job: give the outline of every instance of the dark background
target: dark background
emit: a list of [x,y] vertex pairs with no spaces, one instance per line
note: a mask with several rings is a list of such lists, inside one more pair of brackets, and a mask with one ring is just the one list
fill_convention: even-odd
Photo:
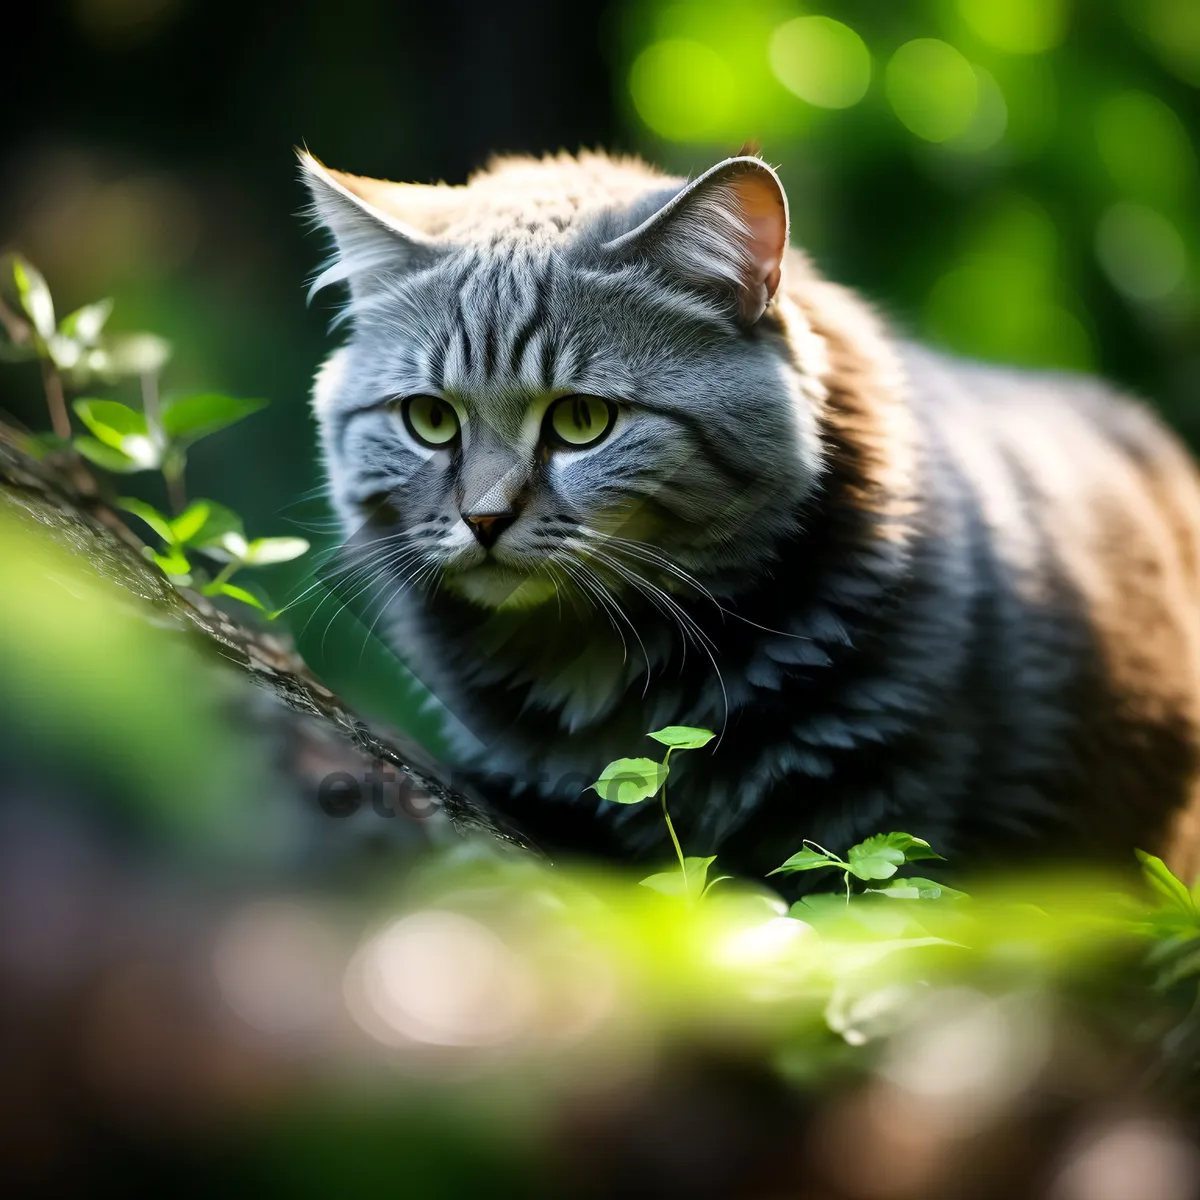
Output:
[[[272,408],[194,450],[190,490],[234,505],[256,535],[318,529],[322,515],[307,396],[314,369],[330,345],[328,298],[306,309],[303,285],[324,252],[319,235],[306,231],[292,146],[302,143],[335,168],[395,179],[460,183],[492,154],[597,146],[640,152],[672,169],[693,173],[755,138],[782,173],[791,198],[794,236],[829,274],[866,292],[903,332],[992,360],[1098,371],[1154,400],[1193,444],[1200,444],[1200,347],[1196,276],[1200,257],[1200,5],[1191,0],[836,0],[806,7],[788,0],[582,0],[298,1],[285,5],[219,0],[60,0],[26,7],[6,35],[7,130],[0,148],[0,249],[19,249],[45,272],[62,313],[105,294],[117,298],[113,327],[161,332],[176,346],[163,381],[167,393],[209,388],[271,399]],[[815,12],[856,31],[870,57],[870,80],[858,102],[836,109],[803,100],[782,81],[778,30]],[[384,708],[428,733],[373,663],[363,628],[328,604],[315,615],[300,608],[293,624],[314,667],[366,708]],[[0,410],[33,427],[44,426],[36,368],[3,367]],[[937,39],[948,72],[905,79],[896,52],[914,39]],[[279,600],[302,590],[308,568],[302,559],[269,579]],[[930,141],[928,113],[959,132]]]

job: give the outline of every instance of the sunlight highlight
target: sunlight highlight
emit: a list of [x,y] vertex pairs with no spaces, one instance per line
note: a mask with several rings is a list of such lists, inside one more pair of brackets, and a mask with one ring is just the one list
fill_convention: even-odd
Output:
[[974,34],[996,49],[1014,54],[1040,54],[1060,44],[1066,35],[1069,15],[1068,0],[958,0],[958,12]]
[[930,38],[921,38],[906,43],[895,52],[886,68],[885,82],[888,99],[898,118],[916,136],[933,143],[945,142],[962,134],[971,126],[979,101],[979,84],[974,69],[958,50],[943,41]]
[[769,57],[773,72],[783,85],[801,99],[817,107],[839,109],[854,106],[866,95],[871,79],[871,58],[865,43],[854,30],[839,22],[825,16],[804,16],[788,21],[776,29],[770,40]]
[[1131,299],[1142,301],[1160,300],[1174,292],[1185,280],[1188,267],[1187,248],[1175,225],[1163,215],[1144,205],[1123,201],[1110,207],[1101,217],[1096,234],[1096,255],[1105,272],[1116,287]]
[[683,38],[672,38],[650,45],[639,54],[631,68],[629,84],[634,105],[640,117],[651,130],[669,140],[711,140],[723,135],[734,105],[736,82],[733,72],[717,52],[703,43]]
[[347,971],[346,996],[353,1017],[369,1035],[387,1044],[422,1043],[428,1045],[470,1047],[494,1046],[509,1042],[523,1032],[533,1011],[533,987],[524,965],[496,934],[480,923],[457,913],[441,910],[428,910],[401,917],[366,942]]

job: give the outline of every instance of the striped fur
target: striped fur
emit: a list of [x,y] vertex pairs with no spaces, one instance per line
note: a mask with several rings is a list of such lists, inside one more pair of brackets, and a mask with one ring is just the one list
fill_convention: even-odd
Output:
[[[883,828],[906,828],[963,857],[1017,843],[1049,853],[1125,854],[1134,842],[1188,858],[1198,725],[1200,491],[1185,454],[1146,411],[1091,382],[958,364],[896,341],[853,296],[822,280],[786,241],[786,203],[773,172],[756,159],[731,159],[689,185],[626,159],[503,160],[462,188],[394,185],[342,175],[303,159],[317,217],[334,236],[334,257],[316,284],[346,283],[349,338],[320,373],[315,400],[332,494],[347,535],[342,597],[363,599],[370,620],[464,725],[463,752],[475,756],[497,801],[546,844],[651,858],[665,850],[654,813],[603,804],[583,789],[609,759],[641,750],[644,731],[674,722],[720,730],[713,751],[681,758],[671,801],[690,853],[721,852],[730,867],[767,870],[807,837],[838,847]],[[549,453],[538,442],[542,416],[554,398],[579,392],[619,403],[614,431],[592,450]],[[464,423],[460,450],[423,449],[407,434],[390,401],[426,392],[450,399]],[[519,509],[489,555],[474,540],[462,513]]]

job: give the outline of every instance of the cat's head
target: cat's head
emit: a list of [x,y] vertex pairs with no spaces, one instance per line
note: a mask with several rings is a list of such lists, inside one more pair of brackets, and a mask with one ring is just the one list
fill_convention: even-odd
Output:
[[331,234],[335,253],[313,286],[346,285],[349,338],[318,378],[316,402],[335,505],[348,532],[378,542],[377,567],[401,582],[438,579],[447,591],[484,607],[535,606],[569,593],[594,601],[598,584],[611,591],[684,590],[688,576],[717,589],[767,566],[821,469],[816,410],[820,397],[800,318],[779,293],[788,236],[787,199],[775,171],[755,157],[729,158],[690,183],[665,177],[640,164],[597,157],[505,161],[463,187],[398,185],[333,172],[305,153],[301,159],[316,218]]

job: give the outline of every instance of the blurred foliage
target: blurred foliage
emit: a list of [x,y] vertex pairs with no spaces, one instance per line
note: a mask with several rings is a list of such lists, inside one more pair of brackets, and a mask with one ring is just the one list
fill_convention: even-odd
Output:
[[1154,398],[1195,443],[1200,430],[1196,398],[1200,377],[1200,188],[1194,132],[1200,109],[1200,10],[1193,0],[920,0],[884,5],[848,0],[803,5],[786,0],[689,0],[683,3],[621,4],[620,45],[629,115],[649,156],[691,173],[752,138],[780,169],[791,198],[794,241],[809,250],[829,275],[864,289],[905,332],[961,353],[1001,362],[1102,371]]
[[[177,586],[196,586],[207,596],[231,599],[275,616],[258,595],[230,582],[240,569],[289,562],[308,552],[309,541],[295,537],[246,539],[242,519],[226,506],[210,500],[187,501],[185,483],[187,455],[195,443],[264,409],[267,401],[242,399],[217,393],[205,393],[161,401],[159,394],[160,374],[172,355],[169,342],[149,332],[111,337],[104,330],[114,306],[110,298],[88,304],[56,323],[53,295],[40,271],[18,253],[0,258],[0,312],[6,337],[0,343],[0,361],[39,363],[52,430],[20,438],[22,449],[36,457],[55,455],[69,472],[80,474],[78,455],[105,472],[121,475],[160,470],[173,515],[168,517],[144,500],[127,496],[116,504],[136,516],[163,541],[161,551],[146,548],[147,555]],[[92,436],[73,436],[65,394],[98,380],[113,385],[125,378],[140,381],[141,407],[132,407],[112,399],[76,398],[70,406]],[[82,480],[88,492],[95,492],[96,482],[90,475]],[[221,565],[213,571],[206,569],[205,558]]]
[[[120,872],[102,879],[90,909],[94,932],[52,976],[36,975],[40,1004],[84,968],[104,1009],[84,1103],[98,1099],[125,1155],[164,1136],[155,1109],[203,1102],[193,1117],[203,1161],[279,1195],[372,1195],[393,1180],[424,1195],[569,1195],[589,1190],[552,1181],[565,1117],[594,1122],[608,1106],[635,1104],[673,1054],[746,1063],[800,1095],[883,1087],[888,1119],[946,1131],[954,1147],[1044,1094],[1099,1088],[1108,1071],[1128,1090],[1135,1069],[1161,1105],[1193,1100],[1200,1077],[1200,894],[1143,854],[1147,887],[1119,877],[1019,871],[968,886],[968,896],[901,873],[938,855],[909,834],[880,834],[838,856],[825,848],[800,849],[784,871],[841,870],[867,890],[810,895],[790,905],[762,881],[725,879],[707,888],[639,885],[635,874],[541,861],[469,841],[396,870],[396,860],[375,857],[316,885],[299,870],[265,872],[237,840],[262,834],[248,818],[265,783],[254,753],[232,753],[229,734],[213,719],[220,681],[185,641],[161,628],[91,567],[52,545],[18,505],[0,512],[0,665],[7,684],[0,741],[38,769],[41,805],[79,816],[80,804],[57,793],[68,779],[94,799],[114,784],[126,810],[86,814],[110,826],[122,817],[157,832],[152,847],[120,839]],[[126,974],[131,916],[166,938],[156,970],[183,956],[192,1008],[212,1015],[177,1031]],[[24,852],[44,871],[45,845],[7,823],[7,867]],[[669,1137],[678,1114],[649,1111],[641,1137],[647,1147]],[[699,747],[705,731],[673,727],[655,735],[672,752]],[[2,961],[11,1004],[28,984],[10,954]],[[161,1074],[151,1104],[126,1081]],[[48,875],[64,905],[79,879]],[[25,910],[21,919],[38,930],[45,914]],[[847,1164],[820,1166],[836,1184]],[[171,1160],[198,1147],[173,1140]],[[868,1195],[921,1196],[901,1186]],[[641,790],[653,797],[664,781],[656,775]],[[177,1072],[184,1038],[192,1066]],[[900,1151],[886,1165],[904,1179]]]
[[[119,811],[105,815],[168,831],[177,844],[206,843],[231,821],[239,790],[255,772],[223,733],[212,711],[219,690],[217,683],[178,639],[151,625],[121,586],[45,536],[46,513],[17,505],[6,492],[0,500],[0,679],[0,762],[10,771],[17,745],[74,782],[73,794],[83,797],[84,808],[103,798]],[[15,780],[5,777],[0,799],[8,799]]]
[[[929,844],[906,833],[881,833],[839,854],[807,842],[773,876],[823,869],[844,872],[847,889],[805,896],[791,905],[764,881],[724,877],[703,890],[677,886],[639,887],[632,873],[550,863],[470,841],[394,873],[385,860],[321,894],[260,899],[268,918],[247,936],[263,954],[276,932],[283,947],[303,923],[342,906],[337,940],[347,958],[335,986],[362,1032],[397,1051],[396,1067],[425,1047],[510,1047],[511,1053],[475,1064],[484,1073],[528,1066],[530,1057],[578,1045],[586,1055],[629,1037],[631,1021],[653,1040],[678,1037],[689,1028],[821,1062],[842,1041],[861,1046],[907,1022],[906,1005],[870,1008],[872,1029],[860,1029],[848,1016],[851,998],[914,983],[932,987],[1028,985],[1051,989],[1076,976],[1098,977],[1135,959],[1145,965],[1134,979],[1150,1003],[1155,988],[1182,1021],[1200,995],[1200,884],[1190,889],[1153,856],[1139,852],[1147,883],[1075,872],[1025,874],[1017,867],[964,893],[901,873],[941,857]],[[232,841],[213,833],[246,831],[242,801],[263,786],[258,763],[230,749],[216,714],[221,691],[217,675],[177,633],[166,630],[142,602],[38,531],[44,518],[8,498],[0,510],[0,663],[6,683],[4,728],[53,773],[69,761],[116,774],[143,816],[168,834],[160,862],[191,856],[202,828],[208,855],[225,856]],[[294,1009],[297,995],[257,952],[211,962],[230,1007],[261,1034],[282,1030],[295,1020],[327,1022],[326,1008]],[[608,770],[596,787],[621,803],[639,803],[662,793],[671,753],[702,748],[713,736],[706,730],[672,726],[649,735],[667,748],[666,763],[623,759],[624,783]],[[297,953],[325,961],[321,945],[296,936]],[[433,923],[449,940],[404,934]],[[570,1066],[559,1062],[548,1077],[570,1086]]]

